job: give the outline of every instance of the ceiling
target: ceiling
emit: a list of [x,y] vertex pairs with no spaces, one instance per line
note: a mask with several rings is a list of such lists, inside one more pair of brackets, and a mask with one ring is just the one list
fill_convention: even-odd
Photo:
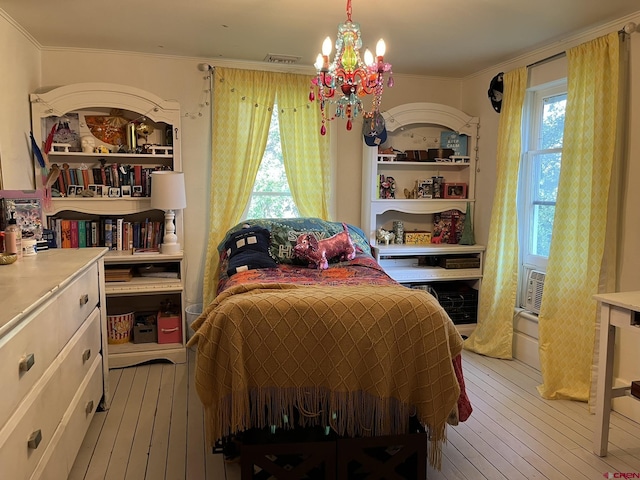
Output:
[[[327,0],[323,2],[307,0],[81,0],[0,0],[0,7],[32,36],[43,47],[64,47],[115,50],[193,57],[211,61],[219,58],[260,62],[269,54],[301,57],[297,64],[312,66],[327,34],[335,40],[337,25],[346,19],[346,0]],[[360,23],[364,45],[373,51],[380,36],[387,42],[386,60],[392,63],[394,73],[457,77],[463,77],[527,52],[563,39],[572,34],[616,20],[640,10],[639,0],[375,0],[353,0],[353,21]]]

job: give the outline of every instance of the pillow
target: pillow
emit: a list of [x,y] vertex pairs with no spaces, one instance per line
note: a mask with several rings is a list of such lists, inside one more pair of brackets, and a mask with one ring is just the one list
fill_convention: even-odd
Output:
[[[294,264],[307,266],[309,263],[292,255],[298,238],[302,234],[312,234],[316,239],[321,240],[332,236],[343,231],[343,225],[339,222],[330,222],[314,217],[302,217],[300,218],[270,218],[250,219],[238,224],[230,229],[218,247],[222,261],[226,261],[224,248],[231,234],[242,228],[245,223],[267,229],[271,235],[269,250],[270,255],[277,263],[286,264]],[[347,224],[348,230],[358,253],[371,254],[371,249],[368,239],[365,234],[360,228]],[[221,270],[221,274],[225,271]]]
[[228,261],[227,268],[227,274],[229,277],[236,273],[247,270],[263,268],[276,268],[277,264],[269,254],[270,238],[270,233],[267,229],[257,226],[251,226],[247,224],[243,224],[241,229],[231,233],[225,242],[224,247]]

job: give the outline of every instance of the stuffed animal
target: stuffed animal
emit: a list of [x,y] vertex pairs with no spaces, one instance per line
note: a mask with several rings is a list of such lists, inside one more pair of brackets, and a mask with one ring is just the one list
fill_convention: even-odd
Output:
[[341,261],[354,259],[356,255],[356,248],[348,231],[346,224],[342,223],[344,231],[325,239],[319,241],[311,234],[303,234],[299,236],[293,250],[295,256],[309,261],[309,267],[315,267],[319,269],[328,269],[328,261],[339,256]]

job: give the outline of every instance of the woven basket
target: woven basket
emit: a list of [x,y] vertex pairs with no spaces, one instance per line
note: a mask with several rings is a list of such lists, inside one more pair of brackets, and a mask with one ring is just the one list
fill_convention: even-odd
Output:
[[107,315],[108,344],[121,344],[130,342],[133,328],[134,316],[134,312],[116,315]]

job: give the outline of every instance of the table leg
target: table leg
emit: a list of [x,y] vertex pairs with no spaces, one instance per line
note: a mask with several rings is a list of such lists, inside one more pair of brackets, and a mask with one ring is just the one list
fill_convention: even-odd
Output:
[[615,327],[610,325],[610,306],[604,303],[601,308],[601,317],[599,347],[599,357],[596,402],[596,419],[594,437],[594,453],[599,456],[606,456],[608,447],[609,427],[611,409],[614,353],[615,339]]

